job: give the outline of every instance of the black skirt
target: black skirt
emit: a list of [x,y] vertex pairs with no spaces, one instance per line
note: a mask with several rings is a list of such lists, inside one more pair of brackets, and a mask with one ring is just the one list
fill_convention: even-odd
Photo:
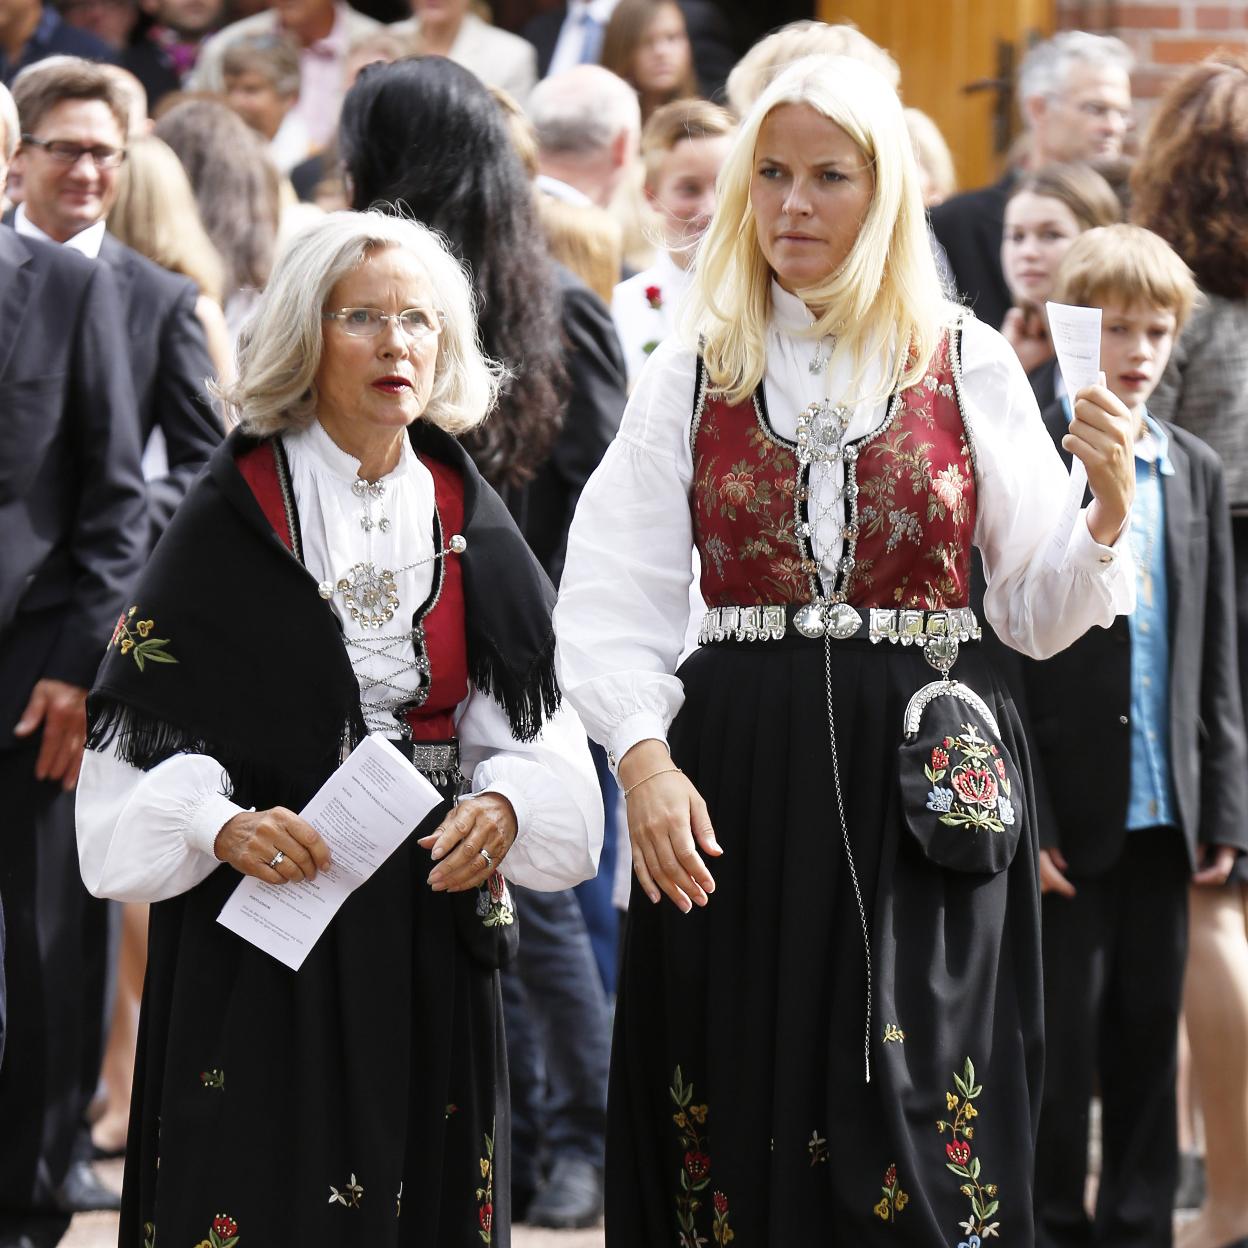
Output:
[[[488,913],[472,913],[482,894],[435,894],[427,887],[430,854],[414,842],[446,815],[444,804],[346,902],[297,973],[217,924],[216,915],[242,876],[224,866],[186,895],[153,906],[123,1200],[120,1243],[134,1248],[173,1245],[358,1248],[412,1245],[462,1248],[509,1244],[507,1145],[510,1129],[496,951],[504,944]],[[479,922],[482,940],[464,940],[464,921]]]
[[[832,777],[823,643],[791,637],[777,643],[728,643],[701,648],[680,669],[687,697],[670,735],[673,756],[706,800],[724,857],[707,861],[717,884],[708,906],[683,916],[667,899],[653,906],[636,885],[632,895],[612,1061],[607,1158],[607,1248],[800,1244],[971,1246],[996,1240],[1016,1248],[1032,1245],[1032,1160],[1042,1077],[1042,1014],[1037,851],[1026,749],[1012,701],[993,681],[978,646],[965,645],[953,674],[995,707],[1004,747],[1022,780],[1019,845],[1008,868],[993,875],[934,866],[907,828],[900,805],[898,750],[907,700],[936,676],[919,651],[857,641],[832,643],[831,682],[848,834],[870,932],[870,973]],[[870,999],[870,1083],[863,1056]]]

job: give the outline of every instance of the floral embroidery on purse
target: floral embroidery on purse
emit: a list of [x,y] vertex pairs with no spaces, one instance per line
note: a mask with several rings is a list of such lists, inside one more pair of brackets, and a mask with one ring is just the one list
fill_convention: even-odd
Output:
[[[939,822],[952,827],[985,827],[1000,833],[1015,821],[1014,809],[1008,797],[1012,787],[998,746],[982,739],[974,724],[966,724],[962,735],[944,737],[941,745],[932,748],[930,765],[924,768],[926,777],[934,785],[928,796],[927,808],[939,814]],[[947,775],[949,779],[949,788],[939,784]]]

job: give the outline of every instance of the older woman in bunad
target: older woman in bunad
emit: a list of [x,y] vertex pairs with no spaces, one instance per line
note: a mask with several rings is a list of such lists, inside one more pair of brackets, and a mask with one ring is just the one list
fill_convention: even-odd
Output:
[[[926,236],[917,172],[896,94],[873,70],[852,61],[815,58],[786,70],[749,113],[721,174],[719,207],[700,252],[690,344],[663,343],[642,374],[617,438],[579,503],[557,612],[560,680],[591,733],[608,747],[625,793],[636,878],[616,1024],[607,1155],[608,1248],[717,1244],[977,1245],[995,1236],[1015,1247],[1032,1243],[1031,1174],[1042,1059],[1037,849],[1027,762],[1015,712],[984,662],[966,595],[971,544],[984,552],[989,620],[1015,648],[1045,656],[1132,606],[1132,579],[1122,553],[1132,489],[1128,413],[1102,386],[1080,391],[1067,445],[1086,463],[1096,501],[1061,524],[1067,480],[1014,354],[999,335],[943,301]],[[686,623],[691,549],[697,547],[707,613],[700,646],[676,673]]]
[[[77,800],[83,878],[97,895],[154,902],[120,1241],[125,1244],[506,1245],[508,1111],[496,967],[516,933],[503,876],[536,888],[569,886],[594,873],[602,816],[595,776],[575,714],[561,709],[553,673],[552,590],[502,506],[453,437],[484,419],[497,392],[498,372],[479,352],[467,277],[430,230],[381,213],[331,215],[290,243],[240,344],[237,382],[225,393],[240,422],[163,537],[113,639],[90,703],[90,745]],[[444,802],[345,904],[296,973],[218,924],[217,914],[243,875],[280,885],[314,878],[330,859],[325,842],[296,814],[366,733],[385,733],[442,791]]]

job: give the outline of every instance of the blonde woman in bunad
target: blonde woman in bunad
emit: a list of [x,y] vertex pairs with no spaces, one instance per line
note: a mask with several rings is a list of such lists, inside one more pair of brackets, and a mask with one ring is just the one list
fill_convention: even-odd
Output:
[[[987,574],[986,616],[1019,651],[1045,657],[1134,606],[1126,533],[1133,488],[1129,413],[1103,386],[1079,391],[1067,446],[1087,467],[1094,503],[1062,519],[1068,480],[1013,351],[997,333],[943,300],[925,231],[919,177],[897,95],[874,70],[847,59],[811,58],[792,66],[769,87],[746,118],[721,174],[719,205],[700,252],[687,344],[669,338],[643,370],[615,441],[579,502],[556,616],[560,681],[593,736],[608,747],[625,793],[636,877],[616,1023],[607,1148],[608,1248],[816,1243],[1025,1248],[1033,1243],[1031,1173],[1043,1061],[1037,851],[1029,768],[1016,714],[976,644],[981,624],[967,608],[971,545],[980,547]],[[699,646],[678,670],[695,546],[708,610]]]

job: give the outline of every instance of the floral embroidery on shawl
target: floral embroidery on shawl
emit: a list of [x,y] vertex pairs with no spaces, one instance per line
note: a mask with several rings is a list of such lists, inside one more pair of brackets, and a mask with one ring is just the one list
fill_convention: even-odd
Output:
[[138,611],[137,605],[132,605],[118,620],[107,648],[119,647],[122,654],[131,656],[141,673],[147,662],[175,664],[179,661],[164,648],[169,644],[169,639],[149,636],[155,627],[154,619],[133,620]]
[[889,1165],[884,1175],[881,1200],[874,1206],[874,1213],[884,1222],[895,1222],[897,1214],[904,1210],[909,1200],[908,1194],[902,1190],[899,1184],[896,1163]]
[[[1015,812],[1010,798],[1011,784],[997,746],[984,740],[973,725],[963,724],[963,735],[943,738],[942,744],[932,749],[930,763],[924,766],[925,776],[933,786],[928,795],[927,808],[939,814],[939,823],[954,827],[986,828],[999,833],[1015,822]],[[948,776],[948,786],[939,783]]]
[[983,1093],[983,1086],[976,1083],[973,1063],[968,1056],[961,1076],[954,1072],[953,1079],[956,1092],[946,1092],[947,1111],[954,1115],[952,1121],[939,1120],[936,1128],[943,1135],[947,1130],[951,1138],[945,1147],[947,1169],[964,1181],[959,1191],[971,1201],[971,1216],[958,1225],[970,1238],[959,1244],[959,1248],[981,1248],[981,1238],[998,1237],[999,1223],[991,1220],[999,1207],[997,1185],[982,1183],[980,1157],[973,1155],[972,1141],[975,1135],[974,1121],[980,1114],[973,1102]]

